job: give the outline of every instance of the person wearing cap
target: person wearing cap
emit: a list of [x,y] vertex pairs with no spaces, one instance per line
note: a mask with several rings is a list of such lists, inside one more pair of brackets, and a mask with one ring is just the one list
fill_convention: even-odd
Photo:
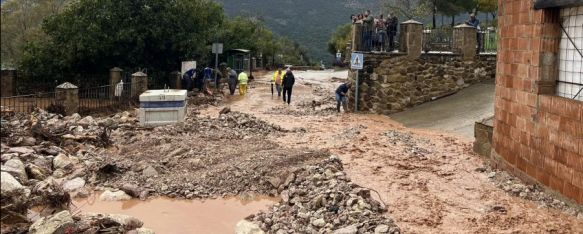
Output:
[[464,23],[467,23],[465,24],[476,28],[477,32],[477,52],[476,52],[478,55],[481,50],[482,45],[481,40],[480,29],[481,31],[480,25],[480,21],[476,18],[475,14],[470,14],[470,19]]
[[238,77],[237,72],[229,67],[227,68],[228,76],[228,83],[230,94],[230,95],[234,95],[238,81]]
[[290,105],[293,86],[295,83],[295,79],[294,75],[291,70],[291,67],[289,67],[286,71],[286,73],[283,78],[282,85],[283,83],[283,101],[286,102],[286,93],[287,95],[287,101],[288,105]]
[[284,74],[281,68],[278,68],[277,71],[275,71],[272,77],[271,83],[271,87],[272,97],[274,94],[274,85],[276,89],[279,97],[281,96],[282,86],[282,82],[284,75]]
[[243,71],[239,74],[238,78],[239,86],[239,93],[241,96],[245,96],[247,92],[248,75],[247,75],[245,71]]

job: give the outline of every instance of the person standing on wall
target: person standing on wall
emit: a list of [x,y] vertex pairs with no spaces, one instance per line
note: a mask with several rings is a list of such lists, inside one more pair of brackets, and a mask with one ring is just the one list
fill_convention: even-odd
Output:
[[227,68],[228,76],[228,83],[230,94],[230,95],[234,95],[238,81],[238,79],[237,72],[229,67]]
[[374,18],[371,14],[371,10],[367,10],[364,16],[363,22],[364,24],[364,29],[363,27],[364,35],[364,40],[365,46],[364,50],[367,51],[371,51],[372,47],[372,39],[374,27]]
[[295,82],[295,78],[293,73],[292,72],[291,67],[286,70],[286,73],[283,78],[282,85],[283,83],[283,101],[286,102],[286,93],[287,95],[287,102],[289,106],[291,102],[291,100],[293,86]]
[[340,106],[342,105],[344,112],[347,112],[348,109],[347,104],[347,94],[351,87],[351,84],[349,83],[345,83],[341,85],[336,89],[335,93],[337,104],[337,112],[340,113]]
[[480,29],[481,31],[480,25],[480,21],[476,18],[475,14],[471,14],[469,20],[465,22],[467,26],[468,25],[469,25],[477,29],[477,49],[476,53],[479,54],[481,50],[482,46],[481,40]]
[[279,97],[281,96],[282,86],[282,82],[284,75],[284,74],[281,68],[278,68],[277,71],[275,71],[272,77],[271,86],[272,97],[274,94],[274,85]]
[[397,33],[398,27],[398,20],[397,16],[393,13],[391,11],[388,16],[386,21],[386,25],[388,36],[388,50],[389,52],[395,50],[395,37]]
[[241,96],[245,96],[247,92],[248,76],[246,72],[244,71],[243,71],[239,74],[238,78],[239,86],[239,92]]

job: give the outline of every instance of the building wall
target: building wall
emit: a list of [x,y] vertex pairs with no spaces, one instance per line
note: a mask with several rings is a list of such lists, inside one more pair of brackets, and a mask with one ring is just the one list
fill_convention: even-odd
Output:
[[560,9],[533,10],[533,0],[499,0],[499,21],[500,36],[498,47],[498,53],[496,77],[495,112],[492,158],[494,165],[505,169],[530,182],[538,182],[578,203],[583,205],[583,102],[556,96],[555,89],[558,72],[558,54],[561,35],[560,22]]

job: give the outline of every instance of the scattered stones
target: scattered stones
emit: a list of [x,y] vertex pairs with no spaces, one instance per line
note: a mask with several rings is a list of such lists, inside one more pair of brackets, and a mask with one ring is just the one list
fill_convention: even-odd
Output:
[[131,196],[127,194],[123,191],[116,191],[114,192],[109,190],[105,190],[99,197],[99,199],[102,201],[117,201],[130,200],[131,198]]

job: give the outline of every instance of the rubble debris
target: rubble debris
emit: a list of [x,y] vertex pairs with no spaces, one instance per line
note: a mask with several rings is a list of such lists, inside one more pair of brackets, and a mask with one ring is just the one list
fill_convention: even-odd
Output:
[[47,217],[42,217],[31,225],[29,229],[29,234],[42,234],[65,233],[73,233],[75,226],[73,218],[69,211],[63,211]]
[[307,166],[293,171],[294,179],[289,180],[289,184],[284,184],[285,188],[281,194],[282,201],[267,211],[252,216],[247,219],[257,224],[261,229],[269,233],[350,233],[355,229],[360,233],[401,233],[399,229],[391,218],[385,218],[386,206],[372,197],[370,191],[351,182],[343,171],[341,162],[336,156],[332,156],[315,166]]
[[511,175],[506,171],[494,170],[488,167],[483,173],[487,174],[488,178],[493,181],[495,185],[510,195],[537,202],[540,208],[552,208],[561,210],[571,215],[583,214],[583,211],[567,204],[551,194],[547,193],[544,188],[536,184],[527,184],[518,178]]

